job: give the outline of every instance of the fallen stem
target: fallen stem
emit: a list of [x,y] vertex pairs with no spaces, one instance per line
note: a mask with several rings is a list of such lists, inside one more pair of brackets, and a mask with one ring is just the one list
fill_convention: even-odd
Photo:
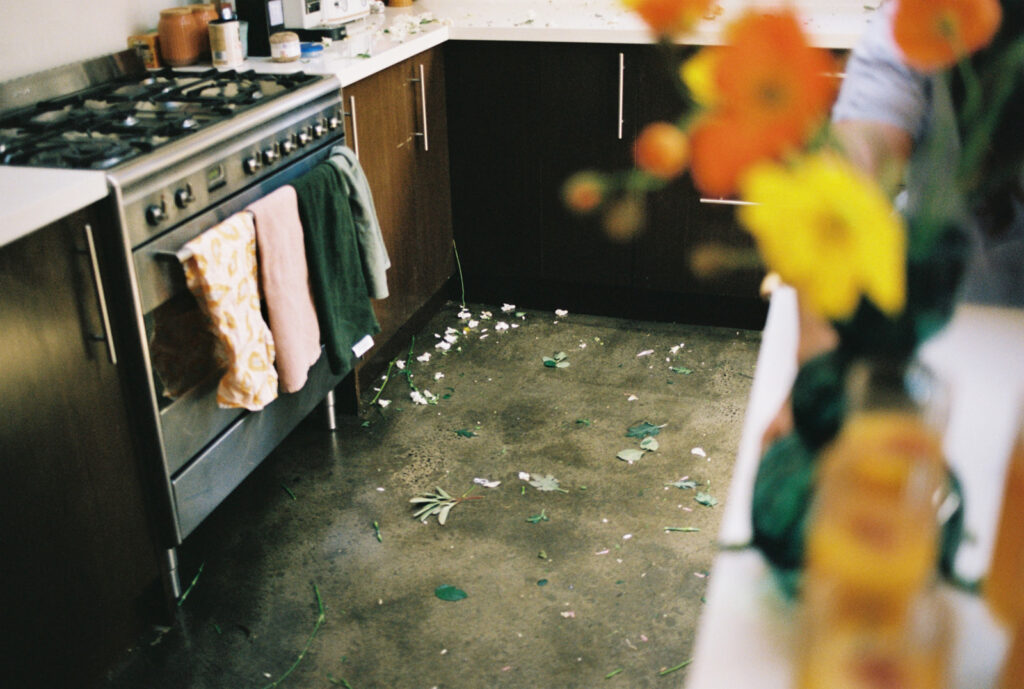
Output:
[[459,278],[461,297],[460,306],[464,309],[466,304],[465,293],[465,286],[461,264],[455,240],[453,239],[453,249]]
[[187,597],[196,584],[202,572],[205,565],[205,560],[199,567],[197,572],[189,585],[178,600],[177,606],[181,607]]
[[286,485],[282,484],[280,485],[283,489],[290,497],[293,501],[296,501],[297,499],[295,495]]
[[619,674],[624,671],[624,668],[618,668],[605,675],[605,679],[609,679]]
[[387,370],[384,377],[384,380],[377,392],[370,402],[371,406],[375,404],[378,400],[383,392],[389,380],[392,368],[394,365],[394,360],[390,361]]
[[264,689],[271,689],[280,685],[300,663],[303,659],[312,643],[325,619],[325,612],[321,597],[317,586],[313,585],[318,607],[318,616],[313,630],[305,645],[294,662],[278,679],[262,688]]
[[375,535],[378,542],[382,542],[382,536],[378,521],[373,521],[373,526],[375,531]]
[[701,530],[696,527],[675,527],[667,526],[662,528],[667,532],[698,532]]
[[691,658],[673,667],[665,669],[659,672],[659,676],[664,676],[681,669],[691,664],[693,659]]

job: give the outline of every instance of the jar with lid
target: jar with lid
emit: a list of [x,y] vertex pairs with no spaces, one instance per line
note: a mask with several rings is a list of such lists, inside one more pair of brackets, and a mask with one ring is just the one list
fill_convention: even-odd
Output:
[[196,21],[190,8],[186,7],[178,7],[161,10],[157,29],[161,56],[166,63],[174,68],[193,64],[199,60],[200,48],[196,35]]
[[277,62],[291,62],[299,59],[300,55],[300,41],[297,33],[289,31],[276,32],[269,37],[271,57],[272,61]]

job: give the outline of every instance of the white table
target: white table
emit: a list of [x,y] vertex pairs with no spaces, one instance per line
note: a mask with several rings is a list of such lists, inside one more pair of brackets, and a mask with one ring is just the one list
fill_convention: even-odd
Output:
[[[983,576],[990,558],[1001,499],[1001,485],[1024,392],[1024,310],[964,305],[958,308],[950,324],[922,348],[921,357],[948,383],[953,400],[944,445],[948,459],[962,481],[965,497],[965,528],[972,538],[961,548],[956,561],[957,574],[969,580]],[[795,643],[795,609],[779,592],[759,551],[721,551],[713,564],[692,665],[686,681],[686,689],[791,689],[794,680],[792,661]],[[761,434],[785,397],[796,373],[795,356],[797,325],[796,298],[792,290],[783,286],[773,294],[719,538],[720,544],[745,544],[751,537],[750,505],[759,456]],[[941,590],[953,609],[954,629],[951,689],[986,689],[993,685],[1007,647],[1006,635],[978,598],[944,586]]]

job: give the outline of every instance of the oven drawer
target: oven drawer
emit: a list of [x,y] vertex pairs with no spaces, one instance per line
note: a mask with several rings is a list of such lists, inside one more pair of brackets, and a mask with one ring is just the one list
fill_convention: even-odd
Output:
[[343,376],[332,376],[325,355],[310,369],[307,384],[297,393],[281,396],[260,412],[244,412],[186,467],[171,479],[179,539],[186,538],[211,511],[260,464],[263,460],[328,393],[341,382]]

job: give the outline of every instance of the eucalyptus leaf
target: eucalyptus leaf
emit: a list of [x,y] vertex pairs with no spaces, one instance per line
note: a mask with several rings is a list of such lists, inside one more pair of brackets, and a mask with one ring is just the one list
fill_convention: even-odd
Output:
[[681,479],[671,483],[664,484],[667,486],[672,486],[676,487],[680,489],[695,489],[697,484],[695,480]]
[[543,363],[545,367],[556,367],[557,361],[550,357],[543,357]]
[[471,438],[479,436],[477,433],[471,430],[467,429],[459,429],[454,432],[460,437]]
[[435,590],[435,596],[442,600],[452,602],[461,600],[467,598],[468,594],[464,591],[448,584],[439,586]]
[[566,368],[570,366],[570,362],[565,360],[561,360],[563,361],[558,361],[555,366],[557,368]]
[[693,373],[692,369],[686,367],[680,366],[671,366],[670,370],[678,374],[685,374],[687,375]]
[[718,500],[706,492],[697,492],[694,498],[697,502],[703,505],[707,506],[712,507],[718,504]]
[[644,450],[652,452],[656,451],[659,447],[658,441],[652,436],[648,436],[643,439],[640,444],[640,447]]
[[646,421],[636,426],[629,428],[626,434],[626,437],[644,438],[644,437],[657,435],[665,425],[654,425]]
[[452,508],[456,503],[448,503],[441,507],[438,513],[437,519],[439,524],[444,525],[450,512]]
[[548,492],[553,491],[568,492],[567,490],[563,489],[559,486],[559,481],[550,474],[545,475],[547,476],[542,477],[538,475],[532,475],[529,484],[542,491]]
[[644,454],[644,450],[633,448],[628,448],[619,452],[616,457],[631,464],[636,461],[640,460]]

